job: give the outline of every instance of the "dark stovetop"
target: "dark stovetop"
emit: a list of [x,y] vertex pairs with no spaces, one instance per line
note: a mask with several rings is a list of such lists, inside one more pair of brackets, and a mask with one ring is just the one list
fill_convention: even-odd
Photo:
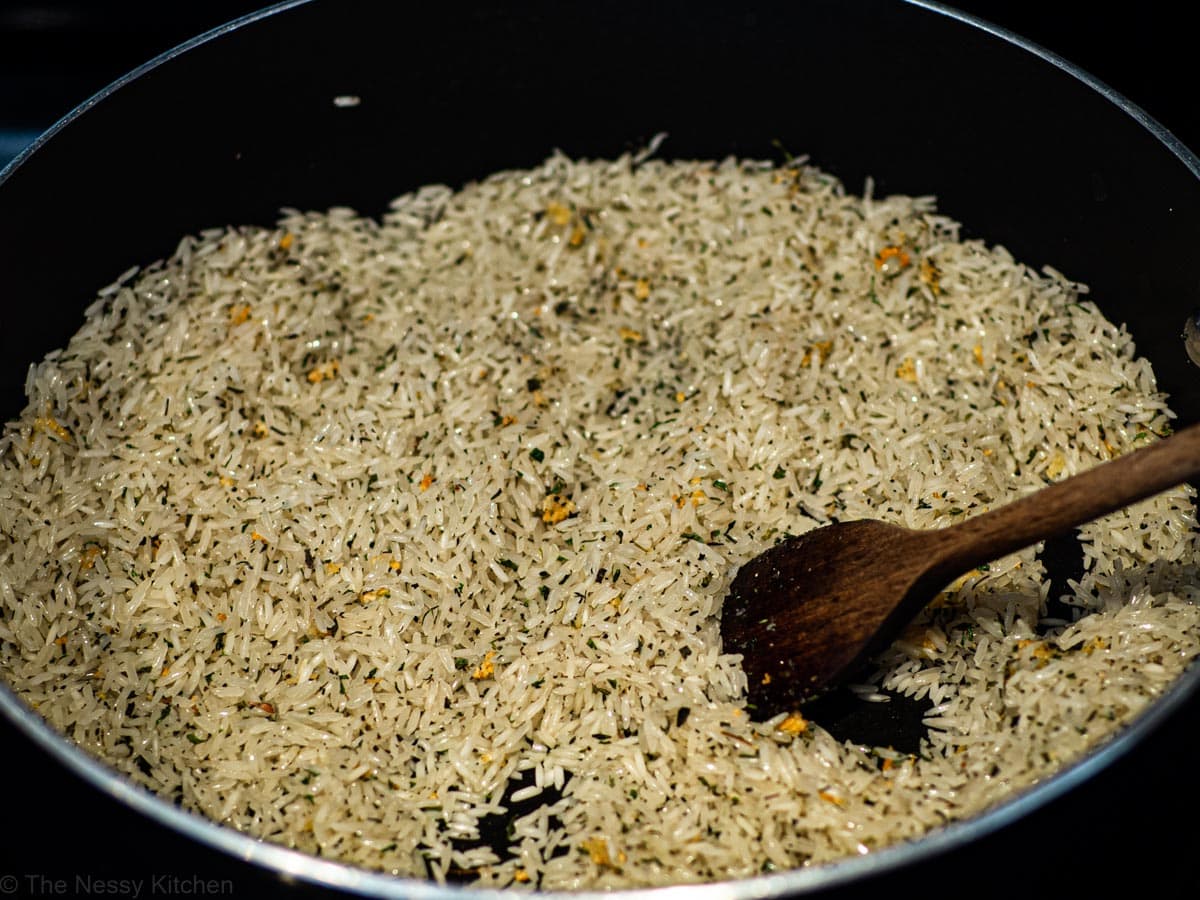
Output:
[[[1189,775],[1200,724],[1200,699],[1195,699],[1139,746],[1089,782],[1016,823],[953,854],[823,896],[845,900],[937,890],[974,897],[1115,896],[1133,883],[1154,898],[1196,896],[1193,853],[1200,836],[1194,806],[1200,795]],[[0,894],[37,897],[82,896],[104,892],[143,896],[214,894],[224,897],[328,897],[335,892],[285,883],[270,874],[189,841],[112,802],[44,756],[5,721],[0,723],[3,758],[15,791],[8,792],[0,852]],[[120,75],[183,40],[261,5],[247,0],[208,0],[196,4],[137,2],[0,2],[0,168],[57,118]],[[1106,8],[1074,0],[1050,4],[965,0],[956,5],[1025,36],[1096,75],[1166,125],[1188,146],[1200,150],[1200,116],[1187,89],[1194,83],[1191,33],[1161,2]]]

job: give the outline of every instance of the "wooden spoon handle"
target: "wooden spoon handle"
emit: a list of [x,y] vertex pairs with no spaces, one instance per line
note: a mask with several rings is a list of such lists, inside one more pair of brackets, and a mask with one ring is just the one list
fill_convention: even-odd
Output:
[[1192,425],[1162,440],[1040,490],[993,511],[981,514],[944,530],[943,563],[948,570],[960,572],[1024,548],[1043,539],[1066,533],[1071,529],[1187,481],[1200,475],[1200,425]]

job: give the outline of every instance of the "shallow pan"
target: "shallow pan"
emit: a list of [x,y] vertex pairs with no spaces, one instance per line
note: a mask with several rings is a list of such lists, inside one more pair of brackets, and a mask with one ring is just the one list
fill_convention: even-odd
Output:
[[[0,409],[7,418],[19,410],[27,365],[67,340],[95,291],[131,265],[167,255],[180,235],[223,224],[272,223],[283,206],[320,209],[339,204],[377,215],[392,197],[430,181],[458,184],[503,168],[536,164],[555,148],[576,156],[614,156],[667,132],[664,157],[778,157],[782,148],[805,154],[854,189],[871,175],[879,193],[936,193],[943,211],[1034,265],[1048,263],[1090,286],[1108,317],[1128,325],[1184,423],[1200,420],[1200,381],[1180,338],[1183,321],[1200,303],[1193,248],[1200,229],[1200,161],[1152,119],[1067,64],[943,8],[913,2],[851,4],[812,0],[781,8],[660,4],[651,12],[613,5],[527,4],[518,15],[498,10],[353,8],[327,3],[287,3],[198,39],[134,73],[71,114],[0,176],[0,284],[4,285],[0,362]],[[1021,847],[1070,860],[1073,842],[1093,842],[1096,822],[1071,820],[1114,803],[1112,792],[1137,791],[1160,725],[1196,714],[1199,673],[1194,668],[1122,735],[1059,774],[983,816],[866,858],[707,889],[716,897],[752,897],[921,884],[935,873],[971,871]],[[119,864],[100,874],[147,879],[158,873],[221,879],[227,857],[306,882],[382,896],[456,896],[458,889],[401,881],[306,857],[194,818],[141,791],[64,741],[4,689],[0,705],[18,732],[16,759],[58,776],[62,766],[79,776],[55,802],[99,802],[94,815],[127,815],[112,802],[173,831],[168,843],[197,861]],[[855,740],[908,745],[920,736],[920,704],[862,707],[837,696],[821,712],[833,731]],[[1072,578],[1079,557],[1068,542],[1047,551],[1055,578]],[[16,859],[0,888],[34,886]],[[1167,797],[1121,807],[1166,816]],[[47,875],[74,879],[77,869]]]

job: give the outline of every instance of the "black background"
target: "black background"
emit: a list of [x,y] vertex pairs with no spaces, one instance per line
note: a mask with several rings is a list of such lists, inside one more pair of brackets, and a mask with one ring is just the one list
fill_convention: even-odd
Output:
[[[1019,822],[964,849],[887,876],[822,895],[843,900],[927,891],[974,897],[1116,896],[1132,889],[1154,897],[1197,897],[1194,855],[1200,834],[1195,808],[1200,792],[1194,780],[1200,701],[1195,700],[1136,749],[1088,783]],[[17,896],[71,896],[75,877],[148,880],[156,875],[228,880],[223,896],[296,898],[335,895],[312,887],[283,884],[274,876],[193,843],[113,803],[40,754],[6,723],[0,723],[0,758],[14,783],[0,818],[0,890],[10,884],[2,876],[17,876]],[[258,7],[257,3],[210,0],[193,4],[162,2],[0,3],[0,166],[26,140],[123,73],[187,38]],[[1029,4],[984,0],[965,0],[956,6],[1026,37],[1095,75],[1165,125],[1188,147],[1200,150],[1200,116],[1195,105],[1195,33],[1170,3],[1144,3],[1109,6],[1071,2]],[[71,889],[59,895],[48,882],[29,881],[28,875],[64,880]]]

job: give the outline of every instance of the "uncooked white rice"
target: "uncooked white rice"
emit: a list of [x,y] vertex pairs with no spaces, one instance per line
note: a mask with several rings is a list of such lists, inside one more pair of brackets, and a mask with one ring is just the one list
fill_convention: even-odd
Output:
[[[69,347],[30,369],[27,408],[0,438],[0,632],[5,679],[54,726],[143,785],[232,827],[324,856],[420,878],[468,870],[479,884],[571,889],[729,879],[861,854],[982,810],[1052,772],[1124,724],[1185,669],[1199,637],[1192,491],[1182,487],[1084,529],[1086,574],[1070,587],[1074,621],[1038,625],[1049,590],[1034,549],[1005,559],[955,585],[882,656],[863,703],[898,692],[931,699],[930,734],[918,755],[838,742],[817,723],[747,721],[739,659],[721,653],[717,624],[723,595],[737,566],[781,537],[835,518],[876,517],[916,527],[941,527],[1157,439],[1172,417],[1134,343],[1060,274],[1032,272],[1002,249],[964,240],[929,198],[854,196],[810,166],[747,162],[573,161],[557,155],[535,170],[502,173],[458,191],[432,186],[400,198],[378,223],[345,210],[285,214],[278,227],[217,230],[183,240],[172,258],[129,273],[99,296]],[[515,821],[509,857],[472,843],[481,817],[499,813],[510,778],[534,809]]]

